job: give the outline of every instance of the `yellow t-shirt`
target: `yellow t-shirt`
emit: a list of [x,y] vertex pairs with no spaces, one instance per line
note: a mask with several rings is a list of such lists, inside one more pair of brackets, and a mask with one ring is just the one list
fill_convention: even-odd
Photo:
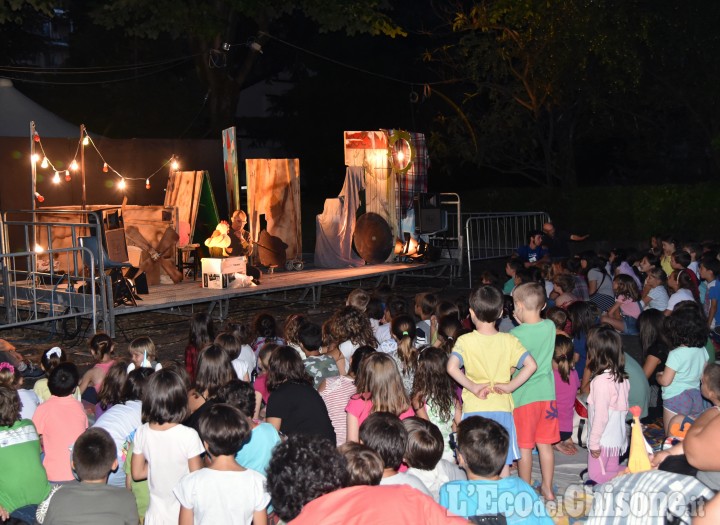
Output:
[[[459,337],[453,349],[453,354],[460,358],[462,364],[465,368],[465,374],[472,381],[479,384],[488,384],[492,385],[510,382],[513,367],[520,367],[527,354],[526,350],[515,336],[505,333],[499,333],[492,335],[484,335],[474,331]],[[512,412],[514,407],[512,395],[491,393],[484,400],[479,398],[467,390],[463,388],[463,413],[482,412]]]
[[[33,389],[36,395],[37,395],[41,402],[45,402],[50,398],[51,394],[49,390],[47,378],[43,378],[36,381],[34,385]],[[72,396],[79,401],[81,401],[81,394],[78,386],[76,388]]]

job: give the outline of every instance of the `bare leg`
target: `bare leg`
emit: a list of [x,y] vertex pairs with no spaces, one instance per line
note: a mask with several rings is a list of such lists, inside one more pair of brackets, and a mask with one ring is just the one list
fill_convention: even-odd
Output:
[[552,445],[548,444],[537,444],[540,463],[541,477],[542,478],[540,491],[542,496],[548,501],[552,501],[556,499],[553,490],[553,483],[555,460]]
[[663,411],[663,420],[665,435],[668,436],[671,423],[673,419],[677,414],[668,410],[664,408]]
[[532,469],[532,449],[527,449],[521,448],[520,450],[521,456],[518,460],[518,474],[520,478],[524,481],[529,484],[531,483]]
[[510,465],[506,464],[501,471],[500,476],[500,478],[504,478],[509,477],[510,473]]
[[616,319],[611,317],[607,315],[603,315],[601,318],[601,322],[609,324],[618,331],[622,333],[624,331],[625,327],[624,321],[621,319]]

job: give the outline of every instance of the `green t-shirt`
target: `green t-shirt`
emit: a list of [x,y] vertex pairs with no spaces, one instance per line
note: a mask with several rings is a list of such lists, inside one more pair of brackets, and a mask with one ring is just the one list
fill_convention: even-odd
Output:
[[48,495],[51,488],[48,482],[47,475],[40,459],[41,450],[39,438],[35,427],[31,420],[26,419],[15,422],[12,426],[0,426],[0,505],[9,512],[28,505],[41,503]]
[[[524,323],[513,329],[510,333],[519,339],[522,345],[536,361],[537,369],[529,379],[512,393],[515,408],[539,401],[555,401],[555,388],[552,361],[554,353],[556,330],[554,323],[549,320],[543,320],[537,323],[530,324]],[[520,372],[516,371],[513,377]]]
[[132,492],[135,498],[139,516],[140,518],[144,518],[149,505],[149,489],[147,480],[137,482],[133,480],[131,472],[131,461],[133,446],[132,438],[131,437],[127,447],[128,452],[123,467],[123,469],[126,474],[128,480],[130,480]]

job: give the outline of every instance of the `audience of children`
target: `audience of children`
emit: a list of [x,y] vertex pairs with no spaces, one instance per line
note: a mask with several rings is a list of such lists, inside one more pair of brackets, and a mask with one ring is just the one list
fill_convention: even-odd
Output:
[[[0,514],[31,521],[39,503],[38,521],[51,524],[94,494],[102,495],[114,515],[128,511],[129,523],[144,516],[151,523],[265,523],[274,507],[277,518],[317,523],[319,514],[373,516],[364,498],[383,503],[395,496],[417,503],[398,523],[421,507],[431,516],[437,511],[428,494],[453,513],[486,519],[502,516],[510,523],[550,523],[540,499],[553,500],[554,453],[577,454],[571,438],[575,398],[581,386],[588,388],[588,479],[595,484],[609,481],[624,470],[619,461],[627,443],[625,422],[630,404],[655,381],[661,388],[666,434],[687,421],[693,424],[683,443],[653,458],[664,469],[708,476],[708,484],[720,479],[720,465],[697,450],[720,443],[720,431],[706,444],[701,430],[715,423],[715,410],[706,410],[709,401],[718,405],[717,365],[705,365],[715,355],[706,344],[717,313],[716,277],[720,267],[715,251],[701,255],[699,247],[687,242],[680,253],[666,238],[665,258],[671,266],[669,299],[656,256],[611,252],[610,264],[592,252],[573,261],[558,260],[542,274],[556,284],[555,303],[566,308],[544,312],[548,295],[541,278],[509,260],[505,269],[513,271],[512,297],[505,296],[490,274],[469,296],[469,320],[475,329],[467,334],[459,306],[430,292],[416,295],[415,316],[409,315],[403,297],[353,290],[344,306],[328,317],[322,328],[303,314],[292,314],[281,327],[268,312],[254,319],[252,337],[245,325],[232,323],[213,340],[212,318],[205,314],[193,315],[183,374],[171,362],[161,369],[152,339],[143,336],[129,343],[132,365],[115,359],[113,340],[101,333],[90,342],[95,363],[79,382],[77,369],[56,346],[39,356],[49,379],[36,381],[37,402],[22,385],[20,374],[10,363],[0,362],[0,436],[21,427],[28,440],[0,449],[1,455],[24,448],[11,479],[0,471]],[[95,399],[97,421],[89,432],[83,406],[72,396],[80,383],[87,402]],[[572,293],[586,277],[570,272],[575,265],[586,268],[591,301]],[[529,486],[533,451],[537,449],[541,475],[535,492]],[[520,517],[512,502],[529,496],[533,512]],[[478,496],[501,490],[515,495],[509,501]],[[700,303],[692,287],[696,270],[702,280]],[[642,350],[642,367],[629,356],[634,344]],[[13,492],[16,478],[26,480],[27,490]],[[92,502],[80,519],[96,517]],[[608,285],[614,291],[614,305],[605,301]],[[51,495],[49,481],[64,484]],[[517,461],[518,473],[510,476],[509,465]],[[391,515],[397,505],[388,501],[385,511]]]

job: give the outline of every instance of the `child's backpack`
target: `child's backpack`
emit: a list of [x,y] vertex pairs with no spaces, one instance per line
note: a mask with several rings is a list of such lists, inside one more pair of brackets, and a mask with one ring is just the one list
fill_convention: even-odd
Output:
[[571,439],[574,443],[583,448],[587,448],[588,430],[588,419],[587,398],[587,394],[581,394],[576,397],[573,415],[573,427]]

